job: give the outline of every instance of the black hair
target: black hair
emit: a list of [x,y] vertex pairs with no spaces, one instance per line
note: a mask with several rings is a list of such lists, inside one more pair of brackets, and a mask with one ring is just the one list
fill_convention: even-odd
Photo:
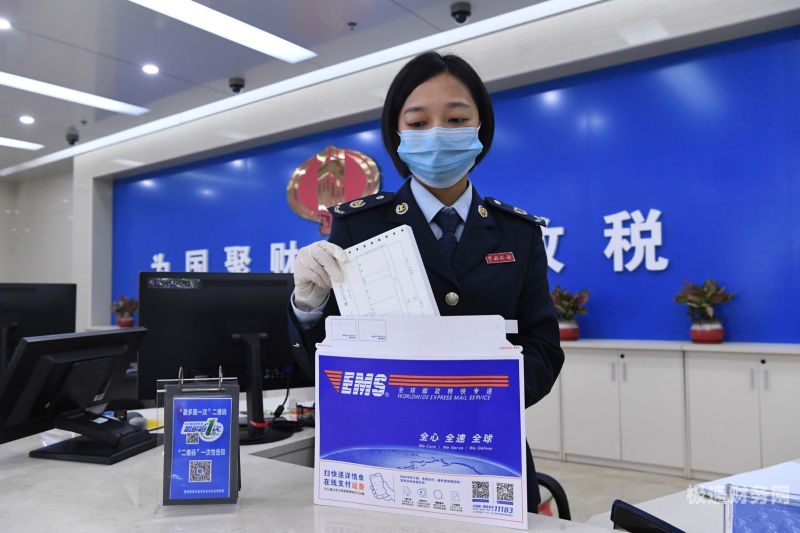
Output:
[[420,55],[408,62],[395,77],[390,86],[383,107],[381,123],[381,131],[384,144],[396,167],[401,176],[408,177],[411,173],[407,166],[397,154],[400,139],[397,133],[399,114],[410,93],[421,84],[434,77],[445,72],[451,74],[466,86],[476,104],[480,120],[479,139],[484,148],[476,158],[475,167],[481,161],[491,147],[495,128],[492,102],[484,84],[473,68],[461,58],[453,54],[443,55],[432,51]]

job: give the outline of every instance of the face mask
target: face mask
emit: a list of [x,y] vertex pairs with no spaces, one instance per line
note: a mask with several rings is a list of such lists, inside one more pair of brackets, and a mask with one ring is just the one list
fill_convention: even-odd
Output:
[[399,157],[409,168],[412,174],[425,184],[434,188],[447,188],[458,182],[473,166],[477,157],[484,148],[478,138],[478,127],[449,128],[435,127],[424,130],[404,130],[399,133],[401,140],[397,150]]

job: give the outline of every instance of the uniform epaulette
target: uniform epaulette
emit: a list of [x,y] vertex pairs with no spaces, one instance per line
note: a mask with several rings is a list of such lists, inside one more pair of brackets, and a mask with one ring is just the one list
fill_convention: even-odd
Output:
[[348,202],[344,202],[328,209],[335,217],[339,217],[358,212],[362,212],[368,209],[387,203],[394,197],[394,193],[388,192],[381,192],[376,194],[364,197]]
[[522,209],[505,203],[495,198],[485,197],[486,204],[493,208],[508,212],[533,223],[543,227],[547,226],[545,219],[529,213]]

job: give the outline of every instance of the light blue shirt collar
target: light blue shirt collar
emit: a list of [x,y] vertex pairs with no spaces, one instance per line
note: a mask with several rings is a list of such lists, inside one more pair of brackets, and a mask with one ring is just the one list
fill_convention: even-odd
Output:
[[[415,179],[411,177],[411,182],[410,187],[415,200],[427,221],[430,225],[436,215],[445,205],[440,201],[428,190]],[[472,201],[472,192],[473,188],[471,182],[468,182],[468,186],[466,190],[452,206],[460,216],[463,224],[467,219]]]

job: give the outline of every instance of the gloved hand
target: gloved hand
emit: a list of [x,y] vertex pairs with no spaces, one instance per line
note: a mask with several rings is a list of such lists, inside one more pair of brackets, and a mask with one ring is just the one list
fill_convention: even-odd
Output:
[[339,263],[344,263],[347,259],[345,252],[341,247],[326,241],[319,241],[300,249],[295,259],[294,270],[294,281],[295,285],[294,296],[295,305],[301,310],[306,311],[313,310],[321,306],[326,299],[332,286],[331,281],[340,282],[344,280]]

